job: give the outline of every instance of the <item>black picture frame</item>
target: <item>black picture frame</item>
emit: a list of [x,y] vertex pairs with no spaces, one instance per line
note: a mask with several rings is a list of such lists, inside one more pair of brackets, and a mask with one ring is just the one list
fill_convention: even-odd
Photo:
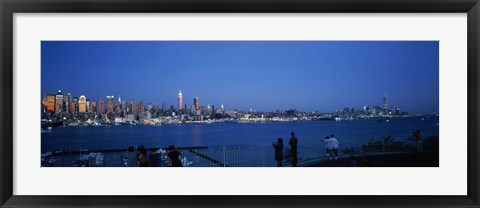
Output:
[[[478,117],[479,85],[479,33],[480,5],[478,0],[369,0],[215,0],[83,0],[0,0],[1,20],[1,49],[0,60],[1,64],[0,105],[1,124],[0,131],[1,136],[0,149],[0,207],[141,207],[222,207],[226,206],[239,207],[360,207],[385,206],[416,207],[420,206],[433,207],[479,207],[480,202],[479,143]],[[13,195],[13,120],[13,71],[13,13],[115,13],[117,12],[136,13],[154,13],[158,12],[173,13],[201,12],[226,13],[313,13],[321,12],[340,13],[467,13],[468,39],[468,194],[464,196],[373,196],[369,195],[361,196],[23,196]],[[453,177],[444,180],[455,180]]]

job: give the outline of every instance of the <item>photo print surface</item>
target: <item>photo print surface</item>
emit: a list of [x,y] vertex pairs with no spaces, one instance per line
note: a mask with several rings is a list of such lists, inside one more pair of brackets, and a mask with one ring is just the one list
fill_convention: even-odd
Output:
[[439,167],[439,45],[438,41],[41,41],[41,167],[52,167],[260,167],[302,168],[307,167]]

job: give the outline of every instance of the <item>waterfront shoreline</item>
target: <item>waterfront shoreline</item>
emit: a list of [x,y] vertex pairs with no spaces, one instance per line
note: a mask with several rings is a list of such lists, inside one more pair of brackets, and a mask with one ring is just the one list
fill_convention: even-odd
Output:
[[307,118],[309,119],[301,118],[269,119],[257,119],[253,120],[235,119],[204,120],[202,121],[184,121],[178,120],[155,122],[157,123],[125,122],[113,122],[109,123],[87,122],[67,123],[63,122],[50,123],[47,125],[42,125],[43,130],[66,126],[71,127],[100,127],[123,126],[157,126],[168,125],[209,124],[247,124],[270,123],[276,123],[297,122],[314,121],[312,122],[321,121],[329,121],[336,122],[362,120],[370,120],[375,121],[380,123],[385,122],[389,122],[394,119],[411,118],[419,118],[423,119],[432,116],[407,115],[409,116],[383,117],[360,117],[352,118],[354,117],[346,118],[340,117],[318,118]]

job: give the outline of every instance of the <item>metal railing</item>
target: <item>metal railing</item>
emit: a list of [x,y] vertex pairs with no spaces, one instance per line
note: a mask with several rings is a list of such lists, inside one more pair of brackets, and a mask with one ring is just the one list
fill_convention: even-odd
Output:
[[269,157],[266,150],[265,146],[220,146],[216,147],[211,147],[204,149],[194,150],[188,151],[193,154],[196,161],[196,163],[194,162],[193,166],[198,167],[263,167],[270,166],[274,163],[267,160],[273,160],[273,156]]
[[[195,167],[274,167],[277,165],[274,159],[274,149],[272,145],[251,146],[245,145],[230,145],[226,146],[178,147],[184,166]],[[80,149],[76,151],[58,152],[53,152],[51,155],[42,157],[42,166],[67,167],[99,166],[104,167],[122,167],[126,166],[126,162],[125,158],[126,150],[120,149],[96,150],[84,150]],[[318,161],[328,160],[325,149],[324,143],[319,141],[301,141],[298,146],[298,166]],[[171,162],[167,156],[168,150],[165,148],[147,148],[147,154],[149,157],[149,164],[153,167],[166,167],[171,166]],[[291,159],[289,149],[289,145],[285,145],[284,150],[283,166],[291,166]],[[388,145],[379,146],[376,144],[372,144],[368,147],[375,151],[387,151],[391,149]],[[95,163],[91,158],[85,159],[86,154],[101,153],[102,157],[98,157],[103,161]],[[339,151],[339,156],[345,156],[345,152]],[[362,151],[360,146],[355,148]]]

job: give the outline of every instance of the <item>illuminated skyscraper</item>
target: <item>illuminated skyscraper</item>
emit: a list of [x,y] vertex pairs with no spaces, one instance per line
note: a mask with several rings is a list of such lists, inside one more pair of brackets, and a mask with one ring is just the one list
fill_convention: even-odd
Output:
[[144,101],[141,101],[138,106],[138,113],[142,113],[145,112],[145,108]]
[[53,112],[51,113],[55,112],[55,95],[50,94],[48,95],[47,96],[47,110]]
[[181,90],[179,90],[178,97],[178,109],[181,110],[182,108],[182,100],[183,102],[182,94]]
[[386,92],[383,98],[383,104],[384,110],[387,110],[388,108],[388,102],[386,94]]
[[130,112],[131,111],[130,113],[134,115],[136,115],[138,111],[138,107],[135,100],[133,98],[130,102],[130,110],[131,108]]
[[71,93],[66,93],[68,94],[64,96],[64,101],[68,101],[70,103],[72,98]]
[[125,111],[127,108],[126,100],[122,100],[121,103],[121,107],[122,111]]
[[122,110],[121,109],[121,104],[117,102],[115,105],[115,113],[117,114],[121,114]]
[[96,102],[92,101],[90,101],[89,106],[89,112],[93,112],[92,113],[96,112]]
[[113,95],[111,96],[107,96],[107,102],[106,107],[107,115],[113,113],[114,111],[114,97]]
[[153,108],[152,104],[150,103],[148,103],[147,106],[147,110],[151,112]]
[[77,112],[82,113],[86,113],[87,111],[87,100],[85,96],[83,95],[82,94],[79,98],[78,105],[79,107],[79,111]]
[[69,112],[74,115],[77,113],[75,111],[76,107],[76,106],[74,102],[71,102],[69,105]]
[[194,102],[195,110],[198,110],[199,108],[199,98],[198,97],[194,97]]
[[68,94],[63,96],[63,101],[64,111],[67,113],[71,112],[69,110],[69,105],[71,101],[71,95],[70,93],[66,93]]
[[120,114],[122,110],[121,107],[122,101],[120,95],[119,98],[115,105],[115,110],[114,110],[116,114]]
[[43,114],[47,109],[48,101],[48,96],[45,92],[45,94],[43,94],[42,99],[42,110]]
[[166,104],[167,103],[163,102],[162,107],[162,112],[165,112],[166,110]]
[[71,109],[70,109],[72,113],[72,114],[77,115],[78,111],[78,97],[73,97],[71,104],[72,104],[71,107]]
[[58,114],[62,112],[63,108],[63,96],[61,90],[58,90],[58,92],[56,96],[55,97],[55,114]]
[[153,112],[156,114],[158,111],[158,106],[155,102],[153,105]]
[[98,102],[98,107],[97,112],[100,116],[101,115],[105,113],[105,103],[103,99],[100,99]]

